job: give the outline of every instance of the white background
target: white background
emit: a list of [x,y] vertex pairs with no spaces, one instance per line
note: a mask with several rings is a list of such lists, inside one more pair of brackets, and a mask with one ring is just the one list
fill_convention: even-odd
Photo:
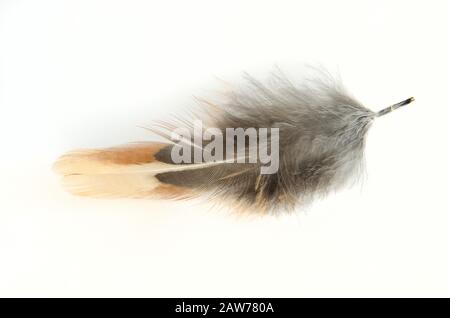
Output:
[[[48,1],[0,1],[0,140],[0,296],[184,296],[257,297],[288,296],[450,296],[450,217],[448,183],[449,87],[450,61],[448,1]],[[74,197],[64,192],[50,169],[52,162],[61,154],[73,148],[108,146],[131,141],[152,139],[149,133],[137,127],[168,116],[178,107],[188,108],[193,105],[192,96],[205,94],[217,84],[217,78],[237,79],[243,70],[263,75],[277,64],[292,74],[304,63],[320,63],[341,74],[345,84],[359,100],[375,111],[413,95],[417,102],[377,121],[370,131],[367,146],[367,178],[363,186],[338,192],[293,215],[241,217],[212,209],[203,203],[135,200],[98,200]]]

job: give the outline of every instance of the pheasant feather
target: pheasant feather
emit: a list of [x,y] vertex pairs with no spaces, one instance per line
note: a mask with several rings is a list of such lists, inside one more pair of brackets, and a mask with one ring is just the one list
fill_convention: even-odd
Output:
[[[296,206],[306,204],[355,180],[362,170],[366,136],[371,125],[375,119],[412,102],[413,97],[376,112],[371,111],[348,94],[341,83],[322,72],[319,76],[296,85],[280,73],[273,74],[270,80],[263,83],[246,74],[246,86],[227,93],[225,100],[215,103],[203,100],[201,111],[190,118],[184,118],[167,123],[162,123],[152,130],[167,139],[167,143],[148,142],[114,148],[76,151],[62,156],[55,164],[56,171],[61,174],[67,189],[74,194],[100,197],[177,198],[204,196],[247,209],[266,211],[293,210]],[[228,141],[217,140],[218,136],[228,136],[228,129],[241,129],[246,137],[256,137],[257,148],[269,148],[272,156],[276,152],[276,170],[266,174],[263,169],[268,165],[259,152],[254,152],[255,145],[234,143],[229,147]],[[194,119],[199,120],[206,126],[201,130],[215,129],[216,134],[214,151],[208,144],[211,139],[196,141]],[[172,139],[173,131],[181,127],[192,134],[182,140],[183,148]],[[196,161],[196,150],[201,150],[203,154],[208,148],[209,154]],[[268,136],[246,134],[251,130],[268,132]],[[180,148],[189,152],[182,154],[186,160],[179,162]],[[223,158],[218,160],[217,156],[223,151]],[[257,153],[256,157],[251,158],[250,153]],[[232,137],[235,142],[237,135]]]

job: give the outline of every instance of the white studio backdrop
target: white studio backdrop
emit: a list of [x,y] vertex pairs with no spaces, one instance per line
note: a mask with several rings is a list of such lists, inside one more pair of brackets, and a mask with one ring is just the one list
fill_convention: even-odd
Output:
[[[449,124],[448,89],[450,45],[448,39],[450,2],[446,1],[54,1],[16,1],[0,1],[0,105],[1,109],[0,206],[0,296],[125,296],[182,297],[423,296],[450,296],[450,212],[448,200]],[[367,177],[364,184],[334,194],[293,215],[241,217],[213,209],[204,203],[136,200],[98,200],[75,197],[63,192],[50,166],[61,153],[75,148],[102,147],[154,138],[140,127],[194,105],[192,95],[203,96],[221,85],[217,78],[236,81],[244,70],[262,78],[277,65],[294,77],[303,63],[322,64],[341,76],[349,91],[374,111],[413,95],[416,102],[377,121],[370,130],[367,147]]]

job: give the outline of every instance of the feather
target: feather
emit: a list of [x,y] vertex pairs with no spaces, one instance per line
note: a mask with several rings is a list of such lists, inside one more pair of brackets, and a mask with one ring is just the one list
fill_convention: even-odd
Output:
[[[113,148],[76,151],[63,155],[55,164],[55,171],[62,175],[63,183],[68,191],[78,195],[101,197],[166,198],[190,198],[205,195],[209,198],[230,204],[235,207],[264,211],[293,210],[296,206],[308,204],[313,200],[356,180],[362,170],[366,136],[369,129],[375,119],[412,102],[411,98],[376,112],[369,110],[347,93],[342,84],[324,71],[296,86],[280,72],[275,72],[269,81],[263,83],[246,74],[246,85],[228,92],[225,99],[219,102],[198,99],[201,109],[190,116],[159,123],[150,129],[166,139],[167,143],[148,142]],[[194,119],[200,119],[206,126],[200,129],[202,133],[212,128],[222,136],[226,136],[229,128],[255,129],[260,132],[270,130],[266,139],[259,134],[255,135],[258,149],[267,148],[277,152],[277,168],[275,172],[263,173],[263,168],[267,166],[267,162],[263,162],[261,152],[251,161],[256,145],[243,144],[239,153],[238,144],[228,148],[226,141],[218,141],[219,148],[226,148],[223,159],[208,160],[204,157],[196,158],[196,150],[205,151],[210,140],[196,140]],[[182,126],[190,137],[177,140],[190,149],[188,155],[190,161],[179,162],[173,159],[179,145],[173,141],[173,131]]]

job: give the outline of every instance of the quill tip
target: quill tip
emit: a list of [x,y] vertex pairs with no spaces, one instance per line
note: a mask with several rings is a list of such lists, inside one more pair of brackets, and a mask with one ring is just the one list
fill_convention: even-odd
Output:
[[379,117],[391,112],[401,107],[409,104],[414,101],[415,101],[415,99],[414,97],[410,97],[410,98],[404,100],[398,103],[392,105],[388,107],[383,109],[380,111],[376,113],[376,117]]

